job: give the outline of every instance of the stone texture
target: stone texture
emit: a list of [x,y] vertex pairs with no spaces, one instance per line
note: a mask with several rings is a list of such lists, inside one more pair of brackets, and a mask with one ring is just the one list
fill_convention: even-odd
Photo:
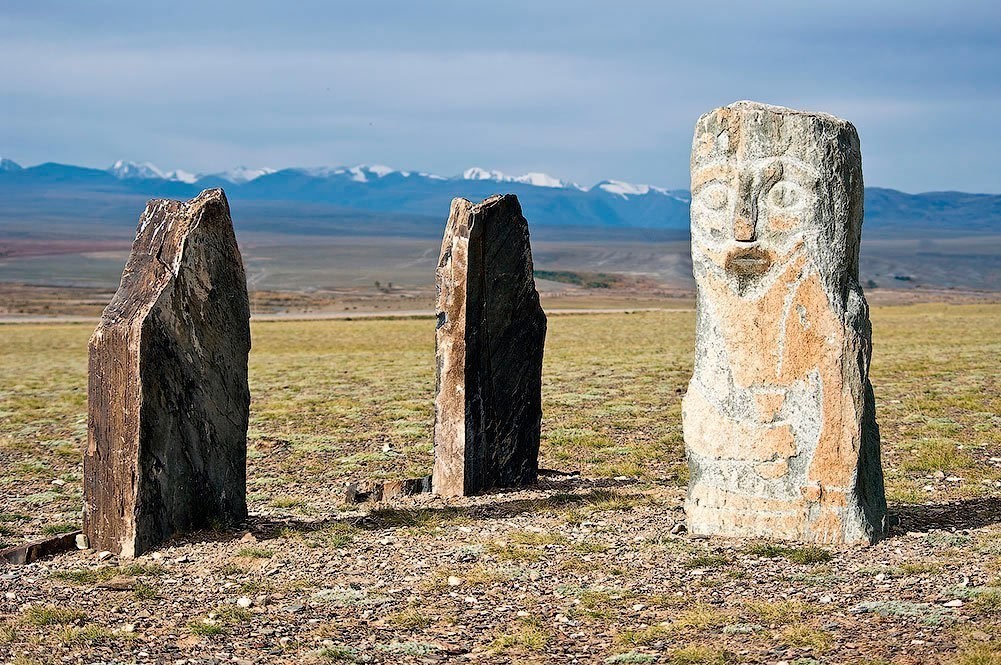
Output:
[[528,226],[515,195],[493,196],[476,205],[459,197],[452,202],[437,269],[436,392],[435,407],[433,492],[445,496],[471,495],[491,488],[523,486],[537,481],[541,414],[541,377],[546,321],[535,285]]
[[76,545],[77,540],[81,535],[81,531],[75,531],[34,541],[22,545],[0,550],[0,559],[8,563],[18,565],[28,564],[38,560],[72,550]]
[[249,306],[245,275],[224,192],[214,188],[189,201],[152,200],[146,205],[119,288],[90,341],[88,445],[84,460],[84,529],[92,547],[128,556],[137,556],[176,533],[216,524],[234,524],[246,518],[246,439],[249,412],[248,357],[250,347]]
[[684,434],[690,470],[687,504],[688,528],[693,534],[775,538],[824,543],[873,542],[884,534],[886,508],[873,394],[868,375],[872,345],[868,308],[858,281],[858,260],[863,208],[863,187],[860,149],[856,130],[850,123],[826,114],[804,112],[742,101],[703,115],[696,125],[691,162],[693,199],[691,209],[692,255],[698,293],[695,368],[683,405]]

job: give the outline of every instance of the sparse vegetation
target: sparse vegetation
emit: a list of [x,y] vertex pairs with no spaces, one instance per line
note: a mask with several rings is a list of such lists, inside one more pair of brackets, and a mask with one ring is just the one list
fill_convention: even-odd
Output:
[[357,660],[357,651],[351,648],[342,646],[329,646],[321,649],[317,654],[319,658],[326,660],[340,662],[353,662]]
[[948,609],[927,603],[896,600],[886,600],[884,601],[869,601],[858,605],[855,611],[872,613],[882,616],[895,616],[916,618],[928,625],[940,625],[951,620],[951,615]]
[[54,536],[75,531],[79,528],[77,525],[68,523],[58,523],[54,524],[50,524],[43,527],[42,532],[46,535]]
[[492,644],[492,650],[498,653],[505,653],[521,651],[540,652],[544,650],[552,638],[551,632],[545,628],[540,620],[529,618],[519,621],[519,625],[509,632],[502,633],[495,638]]
[[204,619],[189,622],[188,629],[193,635],[208,637],[225,634],[227,630],[222,624],[208,619]]
[[760,544],[750,547],[747,553],[763,558],[769,558],[782,557],[796,563],[807,565],[829,562],[832,557],[831,552],[822,548],[814,546],[791,546],[771,544]]
[[202,618],[193,620],[188,623],[188,630],[194,635],[209,637],[228,633],[228,627],[247,622],[253,618],[253,614],[250,610],[234,605],[222,605]]
[[[572,641],[590,643],[587,659],[612,663],[834,662],[845,640],[911,650],[935,660],[939,643],[910,646],[928,626],[943,626],[956,648],[955,665],[993,665],[1001,600],[992,590],[1001,571],[994,509],[1001,473],[996,432],[1001,426],[996,364],[1001,306],[875,308],[874,377],[891,509],[912,534],[887,541],[863,564],[849,549],[697,540],[670,532],[687,476],[680,425],[680,400],[691,372],[691,312],[551,317],[544,380],[543,467],[582,472],[582,478],[554,476],[532,492],[490,495],[454,504],[405,499],[378,505],[342,506],[340,489],[347,480],[423,475],[430,471],[433,376],[430,320],[254,323],[249,481],[258,544],[241,542],[233,529],[210,536],[189,560],[175,563],[176,554],[117,566],[97,564],[91,557],[40,569],[36,582],[56,604],[27,618],[29,595],[18,597],[0,617],[0,649],[44,659],[45,650],[119,649],[149,648],[168,631],[196,654],[238,643],[276,617],[304,633],[285,643],[263,637],[279,661],[452,658],[440,636],[444,625],[486,660],[542,661]],[[79,451],[86,438],[86,342],[90,325],[15,326],[0,333],[0,468],[16,470],[1,477],[0,540],[13,543],[68,527],[79,519]],[[129,615],[190,594],[196,576],[212,598],[161,629],[136,621],[141,637],[119,630]],[[841,594],[841,586],[879,575],[889,578],[902,597],[855,604],[872,596]],[[121,592],[98,585],[118,576],[137,578]],[[965,604],[952,608],[925,600],[938,591]],[[79,608],[61,605],[75,592],[96,599]],[[857,626],[875,621],[889,630],[871,636]],[[409,560],[410,549],[420,550],[425,566]],[[234,604],[244,594],[254,602],[248,610]],[[972,579],[961,592],[960,572]],[[941,525],[927,521],[946,512]]]
[[749,617],[757,621],[772,625],[781,625],[799,620],[811,610],[806,604],[796,601],[762,601],[752,600],[744,604],[744,609]]
[[433,619],[429,616],[421,612],[418,608],[411,606],[411,607],[389,615],[385,618],[388,624],[395,627],[413,630],[426,628],[432,624]]
[[833,638],[830,633],[823,630],[800,624],[786,628],[781,633],[781,638],[785,644],[794,647],[807,647],[811,649],[816,653],[823,653],[829,650],[833,644]]
[[670,662],[679,665],[724,665],[739,662],[737,656],[733,653],[716,647],[699,645],[691,645],[673,651],[670,655]]
[[55,605],[31,605],[22,612],[22,620],[27,624],[34,626],[42,626],[65,625],[83,621],[86,616],[84,612],[75,608]]
[[78,646],[101,645],[116,642],[129,642],[136,639],[136,634],[117,631],[101,626],[89,625],[81,628],[75,627],[67,627],[60,635],[60,640],[65,644],[71,646]]
[[157,589],[155,585],[139,580],[134,584],[133,593],[134,597],[138,600],[151,600],[158,597]]
[[683,564],[686,569],[694,570],[695,569],[712,569],[723,568],[730,564],[730,558],[720,555],[700,555],[688,560]]
[[89,568],[64,571],[57,571],[52,574],[52,578],[79,585],[93,585],[103,581],[106,581],[118,576],[133,577],[156,577],[164,574],[167,570],[159,564],[139,563],[134,563],[123,566],[103,566],[95,568]]
[[660,625],[656,625],[637,630],[626,630],[616,635],[615,643],[626,646],[647,646],[661,640],[671,632],[667,626]]
[[535,270],[535,278],[539,279],[564,283],[590,288],[606,289],[624,284],[630,281],[624,275],[616,274],[569,271]]
[[608,665],[612,665],[632,663],[651,663],[656,662],[657,658],[655,655],[633,651],[613,655],[606,658],[604,662]]
[[953,662],[956,665],[1001,665],[1001,641],[989,644],[971,645],[971,646],[961,649]]

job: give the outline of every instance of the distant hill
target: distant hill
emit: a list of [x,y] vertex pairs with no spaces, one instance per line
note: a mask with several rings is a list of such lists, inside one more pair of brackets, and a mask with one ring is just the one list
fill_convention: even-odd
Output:
[[[239,229],[284,233],[330,235],[353,234],[437,235],[453,196],[478,200],[496,193],[516,193],[534,229],[575,228],[603,232],[635,230],[634,235],[683,235],[688,229],[689,192],[609,180],[585,188],[538,172],[516,177],[475,167],[454,178],[376,166],[323,168],[249,169],[242,167],[223,173],[197,175],[179,170],[165,172],[150,164],[119,161],[106,170],[51,163],[25,168],[6,158],[0,161],[0,222],[8,232],[55,230],[122,228],[133,225],[146,199],[155,197],[190,198],[207,187],[224,187],[236,212]],[[890,189],[870,187],[866,191],[866,229],[869,234],[917,234],[924,237],[994,233],[1001,231],[1001,196],[952,192],[909,194]]]

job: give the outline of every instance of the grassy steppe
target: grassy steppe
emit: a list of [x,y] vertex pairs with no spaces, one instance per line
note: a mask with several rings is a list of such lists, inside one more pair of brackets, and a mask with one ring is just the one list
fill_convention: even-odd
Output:
[[[656,524],[657,514],[677,513],[686,476],[679,408],[692,365],[693,312],[551,316],[544,377],[543,466],[597,478],[630,478],[629,493],[597,488],[584,495],[554,494],[509,518],[518,529],[470,548],[475,563],[426,573],[423,581],[400,580],[415,600],[376,611],[380,630],[392,630],[395,642],[449,625],[462,634],[476,634],[491,657],[546,660],[546,651],[565,639],[540,617],[553,600],[531,600],[535,575],[586,579],[596,566],[624,589],[590,586],[555,592],[570,608],[555,616],[602,640],[601,656],[637,663],[666,650],[674,662],[736,662],[745,658],[713,642],[722,629],[737,631],[728,640],[808,654],[816,662],[856,662],[839,651],[845,638],[882,647],[914,637],[909,626],[944,620],[926,601],[961,581],[972,564],[984,589],[1001,588],[996,499],[1001,493],[1001,403],[998,362],[1001,357],[1001,305],[926,305],[874,308],[874,355],[872,367],[891,510],[902,514],[905,527],[924,532],[936,524],[962,532],[953,539],[929,533],[920,558],[899,549],[901,536],[858,556],[846,551],[836,566],[824,566],[833,554],[825,549],[691,542],[636,535],[639,560],[614,535]],[[217,573],[250,596],[262,582],[244,578],[285,548],[363,546],[378,559],[380,530],[430,542],[431,551],[449,551],[458,529],[476,539],[480,532],[465,512],[378,509],[368,516],[370,533],[324,520],[337,514],[345,480],[429,473],[433,390],[433,323],[432,319],[255,323],[251,359],[250,508],[263,522],[288,521],[284,534],[257,547],[232,545],[234,559]],[[80,451],[86,440],[86,345],[91,325],[0,325],[0,543],[10,543],[79,526]],[[721,588],[752,583],[768,560],[776,579],[768,591],[788,589],[782,597],[877,584],[864,581],[925,576],[908,583],[916,595],[898,607],[895,591],[886,591],[887,606],[872,605],[876,626],[846,637],[817,606],[779,599],[763,602],[756,591],[717,596]],[[495,633],[463,630],[464,616],[414,602],[447,597],[453,578],[462,580],[457,605],[471,586],[514,595],[531,611]],[[24,628],[75,606],[31,607],[32,617],[1,601],[0,649],[30,638],[39,649],[53,641],[66,649],[90,649],[86,630],[114,645],[108,622],[67,619],[64,636]],[[1001,596],[977,600],[971,590],[964,610],[970,622],[946,634],[950,656],[963,663],[999,663],[989,654],[1001,641],[1001,627],[982,619],[1001,607]],[[216,621],[217,611],[191,606],[212,619],[163,628],[198,643],[254,621],[254,614]],[[355,633],[333,623],[316,657],[333,661],[356,653]],[[100,568],[53,573],[57,584],[94,584],[122,570]],[[323,583],[291,580],[281,593],[311,592]],[[312,521],[327,525],[306,539],[293,525]],[[670,561],[675,570],[636,568],[637,562]],[[325,611],[352,614],[355,601],[339,601]],[[501,495],[478,500],[482,506],[518,504]],[[286,565],[309,567],[315,549]],[[136,603],[156,603],[153,586],[145,598],[136,590]],[[281,646],[302,656],[304,641]],[[670,594],[679,587],[692,595],[685,601]],[[888,642],[877,635],[882,629],[897,630]],[[920,649],[935,649],[921,632]],[[603,515],[622,515],[601,528]],[[994,534],[962,531],[987,526]],[[966,501],[950,513],[946,504]]]
[[[250,370],[252,394],[250,484],[255,508],[296,495],[303,506],[328,504],[348,479],[424,474],[430,470],[433,385],[433,324],[427,319],[388,320],[270,322],[254,324]],[[875,308],[872,376],[877,398],[890,500],[899,503],[917,503],[997,494],[1001,477],[1001,397],[998,364],[1001,353],[1001,306],[918,306]],[[685,482],[679,408],[692,363],[693,316],[692,312],[644,312],[635,314],[551,316],[544,375],[543,466],[595,476],[628,476]],[[30,520],[6,520],[0,539],[36,535],[52,519],[74,522],[79,509],[79,457],[86,438],[86,342],[92,328],[79,325],[0,325],[0,457],[4,513],[26,514]],[[927,479],[938,471],[955,480]]]

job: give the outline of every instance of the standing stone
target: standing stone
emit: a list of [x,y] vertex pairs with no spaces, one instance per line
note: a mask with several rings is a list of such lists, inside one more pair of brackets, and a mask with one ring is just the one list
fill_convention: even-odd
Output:
[[222,189],[211,189],[190,201],[151,200],[140,218],[137,235],[117,293],[105,311],[89,345],[89,406],[88,445],[84,460],[84,530],[94,548],[129,556],[139,555],[178,532],[219,524],[234,524],[246,518],[246,452],[249,409],[248,356],[250,347],[249,308],[245,274],[233,229],[228,203]]
[[868,308],[857,278],[863,206],[863,186],[859,140],[854,126],[833,116],[740,101],[700,117],[693,140],[691,225],[693,266],[698,290],[695,368],[683,405],[683,426],[691,477],[686,506],[689,530],[695,534],[774,538],[825,543],[870,543],[884,535],[886,507],[873,393],[868,376],[872,346]]
[[436,272],[437,302],[436,358],[437,363],[432,491],[443,496],[469,495],[496,487],[513,487],[531,484],[537,480],[541,421],[541,373],[547,321],[535,285],[528,226],[515,195],[493,196],[476,205],[462,198],[453,199]]

